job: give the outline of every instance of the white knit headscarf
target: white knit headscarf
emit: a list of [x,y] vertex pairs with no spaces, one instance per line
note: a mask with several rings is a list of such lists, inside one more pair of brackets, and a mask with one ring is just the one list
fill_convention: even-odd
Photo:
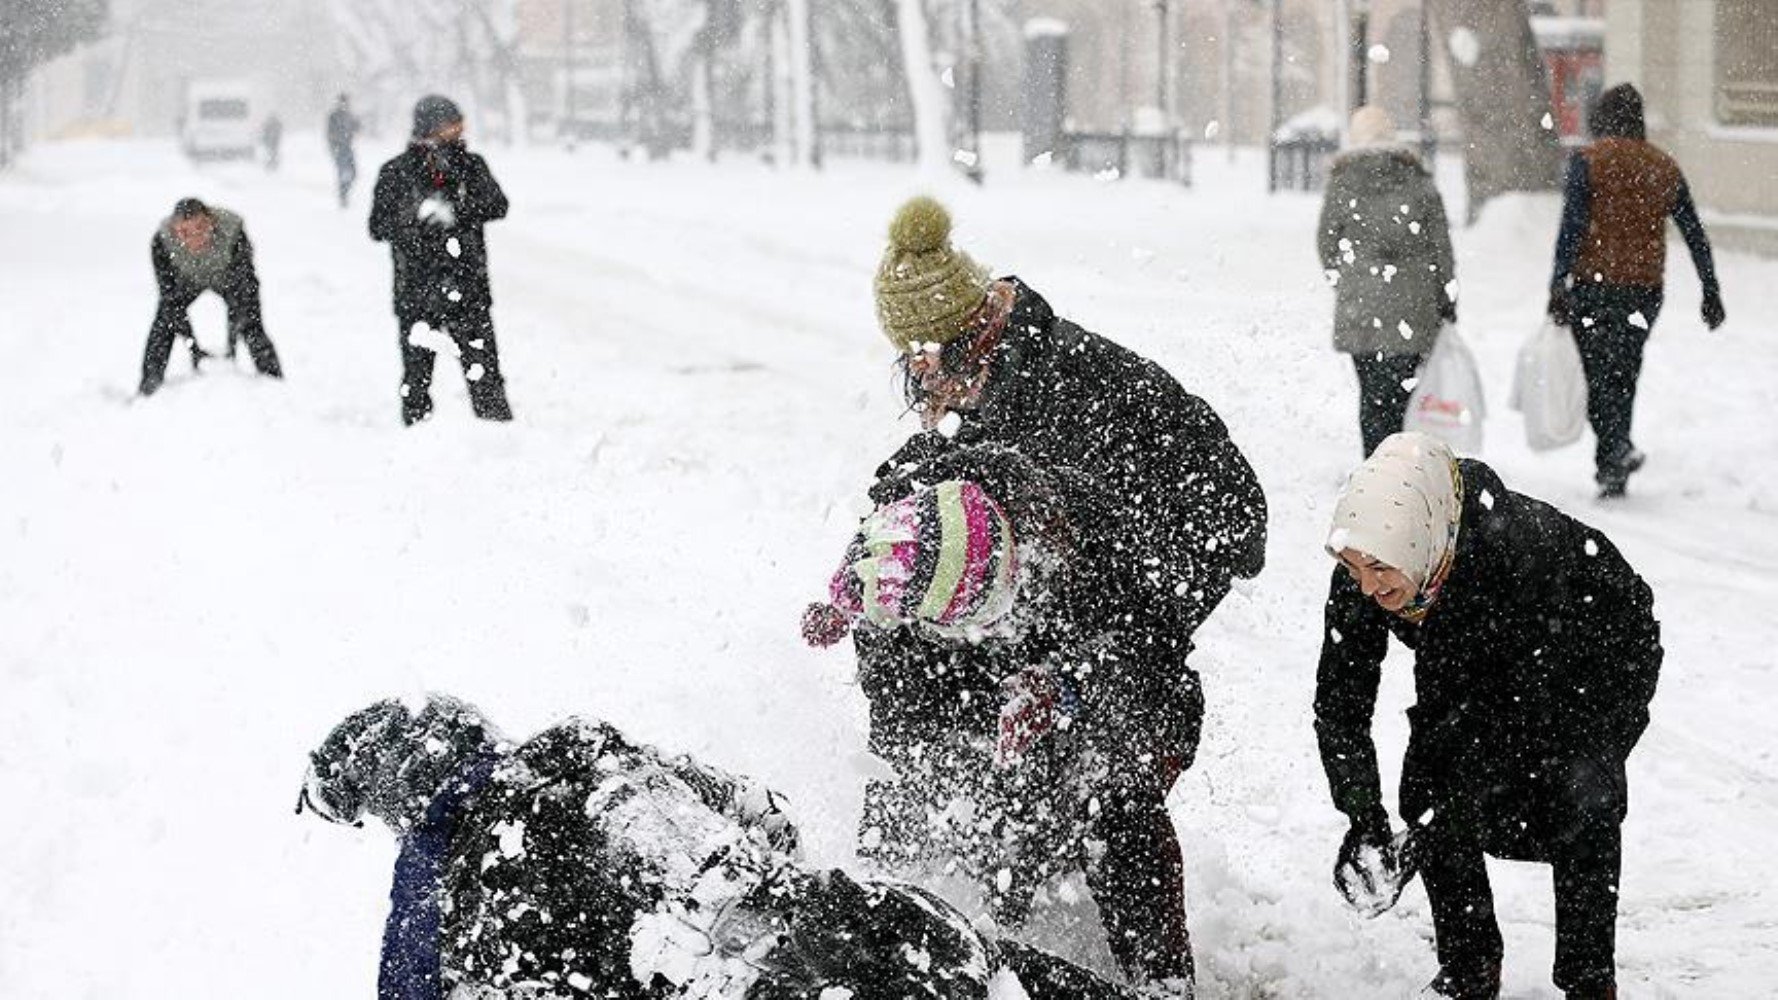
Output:
[[1435,437],[1416,432],[1400,432],[1385,439],[1370,457],[1352,471],[1338,498],[1326,547],[1336,559],[1343,549],[1354,549],[1404,573],[1422,588],[1434,575],[1454,541],[1461,503],[1453,473],[1455,456],[1447,445]]

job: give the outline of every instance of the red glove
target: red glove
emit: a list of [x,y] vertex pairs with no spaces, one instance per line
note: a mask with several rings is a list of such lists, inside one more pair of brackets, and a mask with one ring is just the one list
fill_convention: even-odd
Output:
[[1046,669],[1028,667],[1001,681],[1001,690],[1005,698],[999,716],[994,758],[996,766],[1002,769],[1014,767],[1037,740],[1055,728],[1066,715],[1063,704],[1067,693],[1055,675]]
[[853,617],[832,604],[820,603],[811,603],[806,609],[802,617],[801,628],[802,637],[809,646],[821,648],[830,647],[850,633]]

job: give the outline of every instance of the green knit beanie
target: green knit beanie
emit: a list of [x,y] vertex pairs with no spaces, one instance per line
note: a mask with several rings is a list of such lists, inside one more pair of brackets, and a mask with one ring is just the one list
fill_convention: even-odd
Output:
[[961,335],[966,320],[986,297],[990,277],[987,269],[950,245],[951,218],[945,207],[932,198],[919,195],[898,208],[889,228],[889,243],[875,277],[875,295],[878,319],[884,332],[899,351],[907,352],[915,343],[947,343]]

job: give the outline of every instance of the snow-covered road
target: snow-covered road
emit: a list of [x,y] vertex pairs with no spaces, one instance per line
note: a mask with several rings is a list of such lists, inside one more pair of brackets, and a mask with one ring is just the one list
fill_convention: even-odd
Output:
[[[844,547],[869,470],[906,431],[868,292],[889,211],[922,185],[900,169],[841,165],[821,175],[779,174],[746,164],[626,164],[600,153],[485,151],[513,201],[512,218],[490,228],[497,324],[518,422],[494,427],[471,420],[457,373],[440,366],[438,419],[411,432],[399,426],[386,250],[365,238],[363,190],[348,213],[334,207],[319,141],[294,135],[279,175],[240,165],[194,169],[158,142],[42,146],[0,184],[0,950],[0,998],[345,997],[370,993],[393,843],[383,830],[341,831],[290,814],[307,749],[343,714],[383,694],[427,688],[459,693],[521,735],[569,713],[600,714],[643,737],[761,777],[787,792],[820,860],[845,863],[862,781],[863,707],[845,654],[803,648],[794,623]],[[1335,488],[1358,452],[1351,366],[1327,347],[1331,303],[1312,256],[1313,197],[1264,195],[1258,170],[1204,153],[1195,190],[998,170],[985,189],[939,184],[972,254],[1040,289],[1062,313],[1156,358],[1220,410],[1265,482],[1274,514],[1268,572],[1230,598],[1201,635],[1199,662],[1211,707],[1201,759],[1175,792],[1205,998],[1406,996],[1433,972],[1423,893],[1372,924],[1348,915],[1327,882],[1342,822],[1329,806],[1308,722],[1328,565],[1318,543]],[[1728,256],[1722,264],[1730,325],[1708,335],[1696,317],[1697,285],[1678,254],[1643,380],[1636,440],[1652,456],[1626,504],[1602,509],[1591,498],[1589,444],[1533,456],[1504,404],[1515,350],[1537,323],[1557,205],[1550,198],[1500,204],[1458,240],[1464,328],[1493,393],[1486,454],[1509,483],[1603,527],[1655,587],[1668,653],[1652,728],[1633,759],[1619,951],[1625,997],[1759,998],[1778,979],[1778,548],[1778,262]],[[283,385],[228,371],[191,379],[177,351],[166,391],[142,403],[130,398],[153,302],[147,239],[175,198],[192,193],[243,212],[259,253],[267,324],[290,377]],[[1548,869],[1497,864],[1510,998],[1552,998]],[[1378,715],[1389,783],[1404,732],[1408,660],[1396,658]],[[220,342],[221,305],[199,307],[199,337]]]

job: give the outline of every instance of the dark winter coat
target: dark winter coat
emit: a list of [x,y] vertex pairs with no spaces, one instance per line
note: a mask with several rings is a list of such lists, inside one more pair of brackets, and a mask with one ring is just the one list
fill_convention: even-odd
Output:
[[[391,700],[349,717],[314,754],[302,801],[338,822],[372,813],[402,834],[378,991],[382,1000],[537,1000],[583,996],[627,1000],[716,995],[732,1000],[817,1000],[829,986],[845,986],[859,1000],[987,1000],[987,979],[1004,963],[1028,979],[1034,1000],[1128,1000],[1130,993],[1041,953],[986,941],[955,909],[913,888],[854,881],[838,871],[811,871],[795,863],[797,834],[776,796],[759,784],[633,743],[607,724],[575,719],[515,747],[500,740],[471,707],[436,695],[418,714]],[[661,974],[640,982],[637,967],[693,973],[682,988]]]
[[1447,286],[1455,277],[1452,247],[1442,197],[1418,156],[1405,149],[1386,147],[1347,152],[1335,160],[1327,185],[1317,231],[1317,250],[1323,270],[1337,275],[1334,340],[1336,350],[1357,355],[1425,355],[1432,350],[1451,299]]
[[391,245],[394,268],[394,311],[404,323],[448,321],[451,317],[477,310],[484,311],[492,304],[484,224],[506,216],[509,202],[482,158],[457,143],[440,145],[416,143],[381,167],[375,189],[369,224],[371,238]]
[[1003,504],[1017,525],[1045,524],[1055,540],[1021,538],[1021,554],[1031,566],[1019,594],[1017,637],[972,641],[942,639],[913,626],[886,631],[864,626],[855,631],[860,682],[871,706],[873,748],[884,758],[902,765],[959,735],[985,741],[993,737],[1001,701],[999,682],[1026,667],[1046,665],[1066,680],[1079,702],[1079,732],[1099,750],[1129,767],[1141,755],[1172,755],[1188,765],[1196,745],[1203,704],[1197,677],[1184,660],[1190,637],[1179,635],[1169,578],[1148,566],[1140,549],[1127,543],[1140,513],[1092,477],[1068,467],[1043,468],[1012,449],[980,445],[950,448],[913,467],[886,468],[872,495],[880,503],[896,500],[920,485],[955,479],[974,481]]
[[1410,823],[1432,808],[1438,820],[1471,824],[1527,861],[1539,859],[1547,836],[1553,782],[1577,764],[1597,766],[1621,777],[1623,763],[1646,726],[1663,652],[1649,588],[1603,534],[1541,501],[1508,491],[1485,463],[1461,460],[1463,499],[1457,549],[1450,573],[1427,617],[1417,626],[1376,606],[1341,567],[1332,576],[1315,702],[1316,730],[1335,805],[1356,822],[1378,815],[1382,803],[1371,721],[1390,634],[1414,650],[1416,703],[1409,711],[1410,739],[1403,768],[1400,809]]
[[[932,433],[916,435],[878,471],[879,479],[892,482],[898,471],[955,445],[996,444],[1015,450],[1042,468],[1069,468],[1090,478],[1132,513],[1123,526],[1136,559],[1151,570],[1149,591],[1157,602],[1149,611],[1182,661],[1192,634],[1227,593],[1232,577],[1253,578],[1263,569],[1267,503],[1254,473],[1217,414],[1158,365],[1055,314],[1043,298],[1013,277],[1015,299],[981,404],[963,416],[961,428],[951,441]],[[874,500],[895,494],[897,487],[885,484],[872,491]]]

